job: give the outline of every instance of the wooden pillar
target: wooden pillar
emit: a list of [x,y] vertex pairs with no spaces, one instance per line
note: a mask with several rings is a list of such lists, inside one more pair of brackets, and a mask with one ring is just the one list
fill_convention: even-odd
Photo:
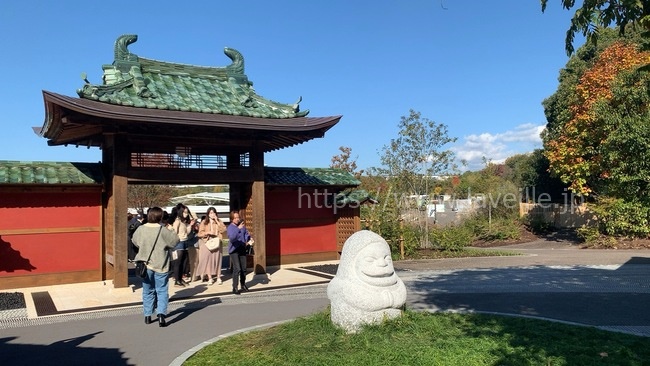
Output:
[[[242,183],[230,183],[228,188],[229,192],[229,212],[233,210],[240,210],[242,207],[242,199],[241,195],[242,189]],[[240,157],[238,153],[231,153],[227,155],[227,169],[237,169],[241,168],[240,161]]]
[[106,189],[104,200],[104,235],[105,271],[106,279],[113,279],[114,288],[128,287],[128,269],[127,262],[128,258],[127,219],[128,206],[127,201],[127,172],[130,158],[126,136],[114,134],[107,134],[104,139],[103,154],[104,177]]
[[252,195],[251,199],[253,210],[253,226],[255,230],[254,237],[255,242],[254,269],[254,274],[262,274],[266,273],[266,241],[265,236],[266,232],[265,221],[265,194],[264,171],[264,152],[261,148],[256,146],[250,154],[250,164],[253,172]]

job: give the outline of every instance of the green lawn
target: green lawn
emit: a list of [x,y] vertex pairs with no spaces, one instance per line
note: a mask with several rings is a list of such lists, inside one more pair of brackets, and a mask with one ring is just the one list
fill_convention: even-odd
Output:
[[184,365],[344,365],[348,366],[401,365],[439,365],[443,366],[504,365],[650,365],[650,338],[636,336],[534,319],[473,314],[433,313],[406,311],[403,317],[389,321],[381,325],[367,327],[357,334],[346,334],[331,323],[328,310],[266,329],[229,337],[204,348],[187,360]]
[[420,250],[413,255],[408,257],[407,259],[434,259],[457,258],[477,257],[498,256],[519,256],[523,254],[517,252],[504,250],[488,249],[467,248],[463,248],[459,250]]

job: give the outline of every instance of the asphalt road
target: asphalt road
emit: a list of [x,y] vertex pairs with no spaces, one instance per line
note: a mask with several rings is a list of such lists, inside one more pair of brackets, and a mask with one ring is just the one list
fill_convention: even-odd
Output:
[[[646,311],[650,298],[650,251],[604,251],[580,250],[566,243],[539,242],[509,248],[526,255],[514,257],[491,257],[420,261],[395,261],[395,267],[408,289],[407,307],[418,310],[484,312],[516,315],[556,320],[646,336],[650,336],[650,313]],[[49,317],[14,324],[0,323],[0,357],[5,365],[163,365],[180,363],[189,352],[225,334],[265,324],[274,324],[322,310],[329,305],[325,284],[190,301],[170,303],[169,326],[165,328],[144,324],[139,306],[98,312]]]
[[188,350],[220,335],[263,324],[285,321],[324,309],[329,303],[321,289],[288,289],[281,292],[249,293],[239,296],[232,295],[193,302],[172,302],[169,307],[168,326],[162,329],[155,323],[144,325],[141,306],[99,312],[42,318],[32,324],[0,329],[0,358],[3,365],[156,365],[168,365]]

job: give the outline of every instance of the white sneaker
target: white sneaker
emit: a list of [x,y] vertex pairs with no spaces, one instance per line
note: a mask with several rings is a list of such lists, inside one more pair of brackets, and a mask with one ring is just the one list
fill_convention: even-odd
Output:
[[222,283],[223,283],[221,279],[217,279],[217,285],[222,285]]
[[208,285],[213,285],[215,281],[215,280],[211,278],[208,283]]

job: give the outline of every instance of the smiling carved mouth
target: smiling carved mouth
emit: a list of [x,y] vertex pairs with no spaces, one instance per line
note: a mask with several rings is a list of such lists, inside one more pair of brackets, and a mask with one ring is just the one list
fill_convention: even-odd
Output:
[[375,286],[382,286],[380,287],[390,286],[394,285],[397,281],[394,277],[394,272],[388,273],[372,274],[368,274],[362,271],[363,275],[363,279],[367,284]]
[[394,273],[395,272],[385,273],[375,274],[371,274],[364,272],[363,272],[366,276],[374,278],[378,278],[391,277]]

